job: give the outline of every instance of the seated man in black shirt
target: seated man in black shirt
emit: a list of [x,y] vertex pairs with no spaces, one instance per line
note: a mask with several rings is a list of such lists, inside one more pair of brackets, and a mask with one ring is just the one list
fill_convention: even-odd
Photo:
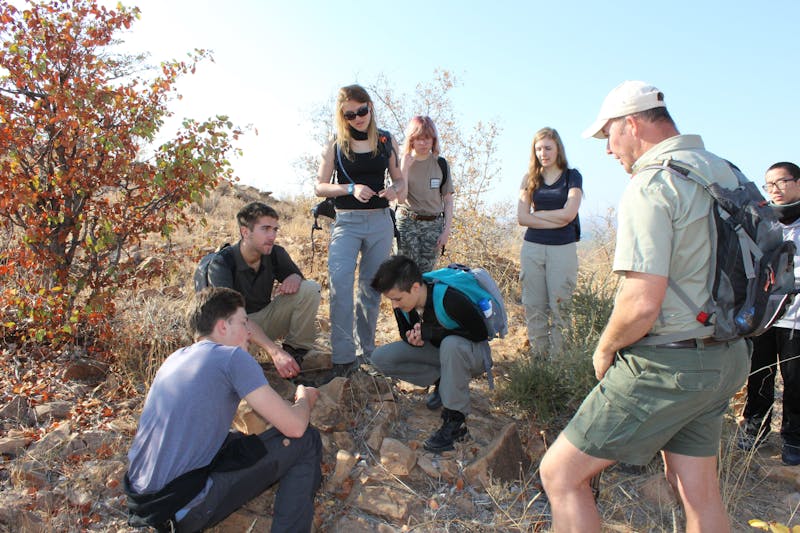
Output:
[[421,386],[439,383],[434,396],[435,402],[437,392],[444,407],[442,414],[443,424],[424,444],[424,448],[435,453],[454,449],[453,442],[463,439],[467,434],[465,419],[470,410],[469,381],[484,372],[484,360],[491,356],[485,323],[478,309],[465,295],[450,287],[444,292],[443,305],[448,315],[460,326],[456,329],[447,329],[437,319],[434,309],[433,284],[423,280],[421,271],[412,260],[404,256],[393,256],[381,265],[370,285],[391,300],[402,340],[376,348],[372,356],[372,364],[384,374]]
[[[266,351],[273,361],[280,376],[284,378],[293,378],[299,374],[301,360],[313,345],[316,338],[316,316],[320,301],[320,286],[316,281],[304,279],[300,270],[283,247],[274,244],[279,227],[278,214],[272,207],[260,202],[251,202],[243,207],[237,215],[241,239],[237,244],[223,249],[214,258],[208,267],[208,281],[211,286],[224,287],[236,290],[244,296],[252,333],[251,341]],[[282,347],[277,345],[272,339],[283,337]]]

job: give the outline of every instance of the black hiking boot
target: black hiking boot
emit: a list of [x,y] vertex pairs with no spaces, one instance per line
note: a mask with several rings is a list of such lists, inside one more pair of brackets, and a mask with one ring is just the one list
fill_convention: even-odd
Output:
[[439,388],[440,380],[437,380],[434,385],[434,389],[432,393],[427,397],[426,402],[426,407],[431,410],[435,410],[442,407],[442,402],[441,397],[439,392]]
[[460,412],[444,408],[442,412],[443,425],[433,435],[424,442],[424,448],[429,451],[436,453],[440,453],[445,451],[454,450],[454,442],[462,440],[469,433],[465,424],[465,415]]

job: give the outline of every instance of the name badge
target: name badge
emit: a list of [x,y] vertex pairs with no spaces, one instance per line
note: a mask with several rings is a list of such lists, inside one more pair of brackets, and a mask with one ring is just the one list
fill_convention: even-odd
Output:
[[441,183],[441,179],[439,178],[430,178],[430,189],[437,189],[440,187]]

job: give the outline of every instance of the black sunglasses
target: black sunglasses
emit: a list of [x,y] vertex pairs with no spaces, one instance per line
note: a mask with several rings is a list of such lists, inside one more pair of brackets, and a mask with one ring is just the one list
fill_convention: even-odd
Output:
[[365,104],[354,112],[352,111],[343,112],[343,116],[347,121],[351,121],[358,117],[362,117],[366,116],[369,112],[369,105]]

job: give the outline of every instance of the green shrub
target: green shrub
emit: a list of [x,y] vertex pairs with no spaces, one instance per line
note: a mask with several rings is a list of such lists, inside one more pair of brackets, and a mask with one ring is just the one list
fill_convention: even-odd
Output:
[[524,357],[513,363],[509,371],[509,382],[502,387],[501,394],[503,398],[531,411],[538,422],[547,423],[556,418],[570,415],[580,402],[596,383],[591,357],[600,335],[611,313],[615,284],[607,279],[600,282],[591,276],[580,278],[570,306],[567,310],[570,325],[564,332],[564,352],[550,358]]

